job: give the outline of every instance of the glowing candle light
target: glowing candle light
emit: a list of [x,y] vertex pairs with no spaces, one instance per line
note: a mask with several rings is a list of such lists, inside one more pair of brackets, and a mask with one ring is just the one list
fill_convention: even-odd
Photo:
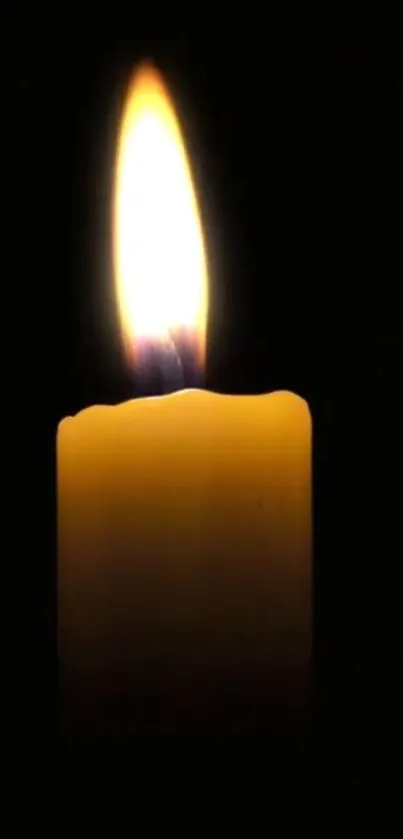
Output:
[[[143,731],[249,729],[265,717],[275,719],[288,712],[297,716],[303,710],[311,656],[311,420],[306,402],[287,391],[255,396],[232,396],[191,389],[163,396],[133,400],[117,406],[93,406],[60,422],[57,441],[58,471],[59,617],[60,672],[64,718],[68,729],[84,739],[108,736],[118,740]],[[116,287],[127,359],[132,364],[145,365],[150,348],[157,349],[177,382],[184,379],[183,350],[193,354],[194,369],[203,369],[208,298],[207,265],[196,196],[179,126],[169,95],[157,71],[147,64],[136,72],[129,88],[118,144],[113,225]]]

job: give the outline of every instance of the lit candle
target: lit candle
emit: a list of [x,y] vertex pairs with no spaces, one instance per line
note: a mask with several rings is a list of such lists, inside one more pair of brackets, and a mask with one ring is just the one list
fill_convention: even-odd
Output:
[[[306,402],[288,391],[255,396],[232,396],[191,389],[153,398],[136,399],[117,406],[93,406],[60,422],[57,440],[58,476],[59,629],[60,671],[64,723],[71,736],[120,740],[144,732],[247,731],[265,722],[269,728],[288,716],[297,720],[305,710],[311,658],[311,420]],[[123,118],[117,157],[114,217],[114,242],[116,283],[127,356],[133,363],[144,363],[151,348],[160,345],[162,356],[182,376],[183,347],[194,351],[194,362],[203,365],[208,300],[205,251],[195,194],[178,122],[165,87],[155,69],[143,66],[132,79]]]

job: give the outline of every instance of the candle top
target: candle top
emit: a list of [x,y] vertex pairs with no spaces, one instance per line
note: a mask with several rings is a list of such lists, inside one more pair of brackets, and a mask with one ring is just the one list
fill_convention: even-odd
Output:
[[59,425],[59,430],[66,423],[72,420],[77,421],[88,421],[96,418],[117,421],[118,415],[122,417],[130,414],[131,418],[145,413],[149,416],[161,410],[165,413],[171,409],[175,411],[185,411],[187,407],[202,409],[214,407],[218,410],[223,410],[234,415],[238,413],[249,412],[253,406],[264,402],[270,405],[270,413],[274,412],[284,418],[291,413],[294,420],[298,417],[311,423],[311,416],[308,404],[302,397],[290,391],[284,390],[258,394],[226,394],[199,389],[190,388],[164,395],[149,396],[142,398],[136,398],[114,405],[95,405],[84,408],[75,415],[62,419]]

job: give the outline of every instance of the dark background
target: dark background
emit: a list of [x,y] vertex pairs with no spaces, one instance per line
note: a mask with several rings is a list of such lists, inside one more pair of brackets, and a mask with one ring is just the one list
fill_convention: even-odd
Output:
[[[314,779],[306,792],[312,811],[328,825],[358,826],[377,812],[383,825],[397,794],[398,748],[401,607],[398,584],[401,543],[399,524],[401,423],[400,393],[402,230],[403,59],[401,49],[275,44],[258,33],[206,37],[188,32],[164,37],[124,21],[119,33],[99,25],[89,38],[78,25],[66,34],[60,20],[51,38],[37,13],[27,20],[10,19],[3,36],[10,55],[3,85],[3,134],[10,145],[3,158],[7,224],[3,258],[4,412],[9,423],[4,441],[5,487],[11,532],[3,547],[8,581],[8,771],[12,817],[42,817],[56,797],[60,756],[57,739],[55,489],[54,437],[59,419],[92,403],[116,403],[136,394],[136,378],[125,369],[113,296],[110,244],[110,206],[115,136],[128,74],[138,59],[152,57],[164,74],[178,108],[197,183],[210,264],[210,313],[206,388],[244,394],[288,387],[309,400],[314,422],[316,736]],[[261,800],[269,824],[272,805],[269,785]],[[200,807],[205,810],[208,793],[204,787]]]

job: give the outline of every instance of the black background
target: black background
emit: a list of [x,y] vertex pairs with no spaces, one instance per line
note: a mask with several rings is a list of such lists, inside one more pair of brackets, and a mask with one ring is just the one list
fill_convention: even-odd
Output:
[[[59,419],[93,403],[116,403],[136,394],[136,381],[123,362],[113,293],[110,242],[110,206],[114,141],[128,74],[138,59],[151,56],[162,70],[179,111],[193,165],[208,247],[211,289],[206,388],[243,394],[289,388],[309,400],[314,422],[316,736],[316,775],[304,795],[324,824],[357,827],[376,811],[384,824],[397,793],[400,653],[399,563],[401,559],[400,514],[400,363],[401,342],[403,78],[403,51],[393,48],[291,46],[268,41],[260,32],[206,37],[188,31],[165,37],[124,20],[119,32],[97,22],[90,37],[78,23],[66,32],[63,21],[46,22],[37,14],[19,21],[17,11],[4,29],[8,65],[3,87],[3,135],[9,144],[2,160],[6,221],[3,260],[4,414],[8,422],[4,440],[4,488],[11,531],[3,546],[9,585],[7,598],[8,707],[7,726],[12,818],[42,819],[58,801],[57,681],[56,672],[55,432]],[[269,784],[261,802],[269,826],[272,807]],[[204,786],[200,806],[205,811],[210,795]]]

